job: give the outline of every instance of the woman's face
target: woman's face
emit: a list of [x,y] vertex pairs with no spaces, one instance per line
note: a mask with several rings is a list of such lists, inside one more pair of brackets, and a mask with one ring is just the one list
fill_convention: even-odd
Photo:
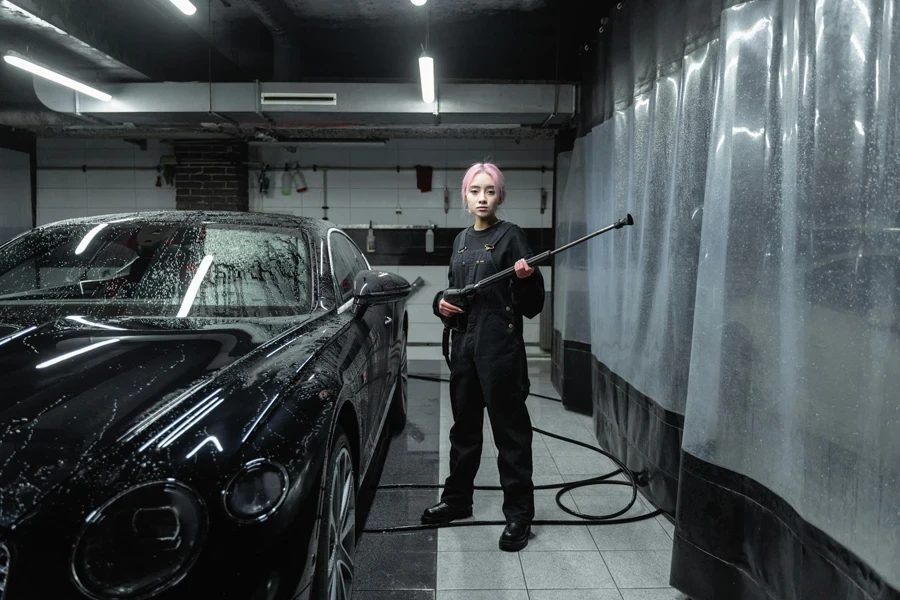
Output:
[[482,172],[475,176],[466,191],[466,199],[468,210],[477,217],[486,218],[493,217],[500,203],[499,198],[499,192],[495,187],[493,178],[487,172]]

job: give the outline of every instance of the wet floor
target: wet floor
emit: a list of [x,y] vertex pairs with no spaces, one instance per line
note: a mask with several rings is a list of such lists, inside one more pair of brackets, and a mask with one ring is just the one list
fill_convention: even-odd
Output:
[[[668,586],[673,527],[664,517],[658,517],[634,523],[610,526],[535,527],[529,545],[519,553],[504,553],[496,546],[503,526],[472,527],[405,533],[363,533],[359,543],[354,599],[366,600],[687,600]],[[386,440],[386,457],[379,484],[404,483],[440,484],[446,476],[449,462],[448,433],[451,421],[448,384],[411,379],[409,385],[409,418],[405,431]],[[536,433],[533,447],[535,484],[560,483],[614,471],[612,463],[597,454]],[[365,528],[387,527],[418,524],[422,509],[438,501],[439,490],[371,490]],[[566,410],[560,403],[531,396],[527,402],[534,426],[595,445],[592,418]],[[576,489],[570,497],[571,508],[591,514],[612,513],[627,504],[631,491],[623,485]],[[478,490],[475,495],[474,520],[502,520],[502,492]],[[495,448],[487,428],[483,456],[476,485],[499,485]],[[549,378],[550,362],[536,359],[528,364],[533,393],[557,397]],[[556,506],[554,489],[536,493],[536,519],[576,519]],[[411,349],[409,373],[448,377],[442,361],[429,358],[419,361]],[[653,508],[640,499],[627,516],[649,513]]]

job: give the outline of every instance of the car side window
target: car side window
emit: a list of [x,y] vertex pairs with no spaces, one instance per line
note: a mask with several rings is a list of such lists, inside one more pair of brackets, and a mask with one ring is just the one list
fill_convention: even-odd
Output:
[[333,271],[338,290],[340,304],[352,298],[353,282],[357,273],[370,268],[364,257],[350,239],[340,232],[332,232],[329,237],[331,256]]

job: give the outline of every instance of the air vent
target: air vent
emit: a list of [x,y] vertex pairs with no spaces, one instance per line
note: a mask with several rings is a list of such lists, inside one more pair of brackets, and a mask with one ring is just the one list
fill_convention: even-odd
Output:
[[279,93],[263,92],[261,95],[261,104],[266,105],[322,106],[333,106],[337,105],[337,93]]

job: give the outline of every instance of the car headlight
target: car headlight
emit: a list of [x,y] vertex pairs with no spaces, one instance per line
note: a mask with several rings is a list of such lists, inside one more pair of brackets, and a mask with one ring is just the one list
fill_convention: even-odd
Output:
[[88,596],[99,599],[116,598],[140,599],[152,596],[178,583],[187,573],[199,555],[208,527],[205,508],[199,496],[185,486],[173,481],[142,484],[117,495],[90,515],[75,545],[72,566],[75,582]]
[[261,459],[257,459],[244,465],[240,472],[231,480],[223,493],[224,502],[227,513],[234,519],[245,522],[263,520],[277,509],[285,499],[288,489],[288,474],[282,465]]

